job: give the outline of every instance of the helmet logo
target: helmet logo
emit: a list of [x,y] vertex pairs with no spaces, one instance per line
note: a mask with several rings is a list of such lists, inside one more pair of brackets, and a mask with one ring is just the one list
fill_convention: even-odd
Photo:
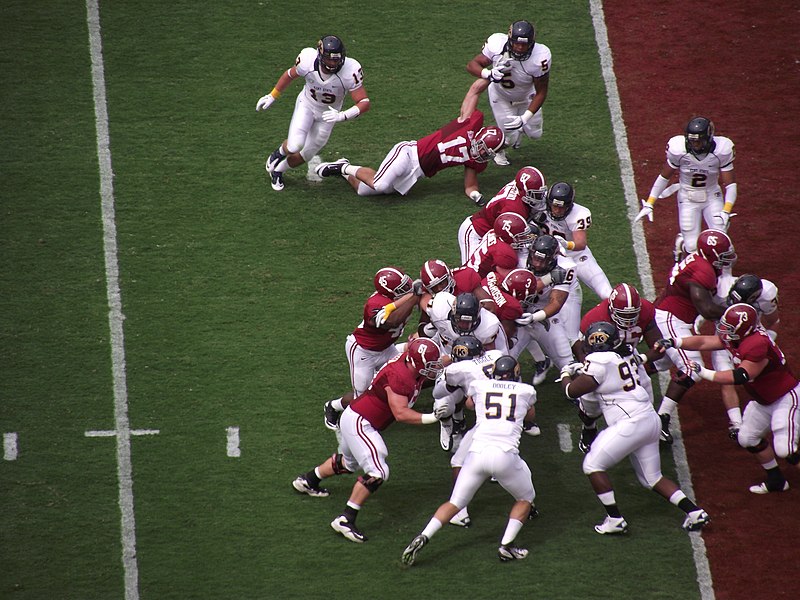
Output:
[[609,340],[610,336],[604,331],[600,330],[601,331],[596,331],[589,335],[588,339],[588,343],[592,346],[598,346],[606,344]]
[[388,289],[388,283],[387,276],[383,275],[379,278],[379,282],[381,286]]
[[709,235],[707,238],[707,243],[708,245],[713,247],[717,245],[718,243],[718,237],[714,235]]

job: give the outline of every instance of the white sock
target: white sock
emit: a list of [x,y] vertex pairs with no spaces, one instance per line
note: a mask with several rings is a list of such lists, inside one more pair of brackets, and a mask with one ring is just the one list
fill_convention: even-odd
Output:
[[659,415],[665,414],[670,415],[674,412],[675,409],[678,405],[678,403],[671,399],[665,396],[662,400],[662,402],[658,410]]
[[422,535],[424,535],[429,539],[431,539],[435,533],[441,529],[443,524],[435,517],[431,519],[422,532]]
[[735,424],[742,424],[742,415],[741,410],[738,406],[727,410],[728,415],[730,423]]
[[504,534],[501,541],[501,545],[506,545],[512,543],[521,529],[524,523],[513,518],[509,518]]

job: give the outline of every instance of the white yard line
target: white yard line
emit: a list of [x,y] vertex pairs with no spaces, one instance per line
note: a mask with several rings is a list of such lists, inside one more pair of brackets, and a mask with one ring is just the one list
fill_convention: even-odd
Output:
[[239,426],[232,426],[226,428],[227,440],[227,457],[241,457],[239,430]]
[[[603,77],[605,81],[615,140],[621,168],[621,176],[628,209],[628,215],[632,225],[633,243],[638,269],[642,282],[642,290],[647,298],[654,298],[655,288],[642,224],[632,222],[639,210],[639,204],[635,186],[633,169],[616,81],[601,0],[590,0],[590,8],[601,62]],[[715,600],[713,584],[704,541],[700,533],[689,533],[697,572],[697,578],[702,600]],[[677,410],[673,417],[673,432],[675,439],[672,448],[680,486],[687,495],[694,498],[691,475],[681,434]],[[669,373],[660,373],[659,381],[662,391],[669,382]]]
[[[89,430],[85,432],[85,437],[113,437],[117,435],[117,430]],[[129,431],[131,436],[156,435],[160,433],[160,430],[154,429],[133,429]]]
[[18,459],[18,434],[14,432],[3,433],[3,446],[4,450],[3,457],[5,461],[12,461]]
[[130,435],[123,327],[124,318],[119,283],[118,254],[112,163],[110,145],[107,106],[98,0],[87,0],[86,5],[92,72],[93,94],[96,124],[96,139],[99,167],[106,278],[114,397],[119,503],[121,515],[121,537],[125,592],[125,600],[139,600],[137,556]]
[[559,446],[562,452],[569,453],[573,451],[573,444],[571,432],[571,428],[569,424],[559,423],[557,426],[557,430],[559,442]]

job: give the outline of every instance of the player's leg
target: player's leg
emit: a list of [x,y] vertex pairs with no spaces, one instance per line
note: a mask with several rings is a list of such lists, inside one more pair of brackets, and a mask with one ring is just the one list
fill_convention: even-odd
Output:
[[705,203],[692,202],[687,200],[683,202],[679,202],[678,209],[679,226],[683,239],[683,244],[686,254],[693,252],[697,249],[697,238],[702,230],[703,224],[702,211]]
[[525,558],[528,553],[527,549],[516,546],[514,542],[524,523],[528,520],[535,497],[535,491],[532,481],[530,469],[525,461],[517,453],[505,452],[504,456],[495,458],[493,473],[499,484],[515,498],[498,550],[498,556],[503,561],[517,560]]
[[[526,107],[521,105],[517,107],[513,107],[509,101],[500,96],[495,87],[490,85],[487,94],[495,122],[497,126],[502,128],[507,121],[516,116],[521,116],[524,112]],[[510,130],[504,128],[504,133],[507,147],[513,146],[517,147],[522,133],[522,129]],[[506,155],[505,150],[500,150],[495,154],[494,161],[498,166],[506,166],[511,164]]]
[[582,253],[580,261],[576,261],[576,273],[580,281],[592,289],[597,296],[602,300],[607,299],[612,290],[609,280],[603,270],[597,262],[590,249],[586,248]]
[[754,401],[750,401],[746,406],[743,415],[742,425],[738,433],[737,440],[739,444],[754,456],[764,470],[766,477],[766,481],[748,488],[752,493],[763,494],[788,490],[789,486],[777,462],[774,450],[766,438],[770,430],[772,421],[772,407],[761,405]]

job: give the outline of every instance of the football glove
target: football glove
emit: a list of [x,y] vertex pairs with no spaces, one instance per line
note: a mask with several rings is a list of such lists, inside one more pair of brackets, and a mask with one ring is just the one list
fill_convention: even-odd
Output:
[[380,309],[376,314],[375,320],[378,327],[382,326],[387,320],[396,307],[394,303],[389,303]]
[[491,72],[489,78],[490,81],[496,83],[501,81],[511,70],[510,61],[505,61],[498,64],[492,67]]
[[729,224],[731,214],[725,211],[721,211],[713,216],[715,226],[719,228],[723,231],[727,231]]
[[653,205],[649,203],[645,200],[641,200],[642,205],[643,207],[634,219],[634,223],[639,221],[646,217],[647,217],[650,222],[653,222]]
[[334,123],[344,121],[346,117],[343,111],[340,111],[332,107],[328,107],[330,109],[322,114],[322,119],[327,123]]
[[267,94],[258,100],[256,110],[258,111],[262,111],[267,109],[274,103],[275,99],[271,94]]
[[412,288],[413,294],[416,296],[422,296],[425,291],[422,280],[420,279],[416,279],[413,281]]
[[504,126],[504,129],[509,130],[515,130],[520,129],[533,117],[533,113],[529,110],[526,110],[523,114],[519,116],[515,116],[507,120]]
[[447,418],[452,415],[447,404],[444,404],[439,406],[434,407],[433,413],[437,420],[442,420]]
[[533,313],[526,312],[519,318],[515,319],[515,324],[524,326],[528,325],[534,321],[533,317]]
[[551,270],[550,274],[551,278],[551,284],[556,285],[564,284],[566,280],[567,274],[567,270],[562,267],[556,266]]
[[663,339],[659,339],[655,344],[655,346],[664,350],[667,350],[675,347],[674,339],[670,338],[665,338]]

